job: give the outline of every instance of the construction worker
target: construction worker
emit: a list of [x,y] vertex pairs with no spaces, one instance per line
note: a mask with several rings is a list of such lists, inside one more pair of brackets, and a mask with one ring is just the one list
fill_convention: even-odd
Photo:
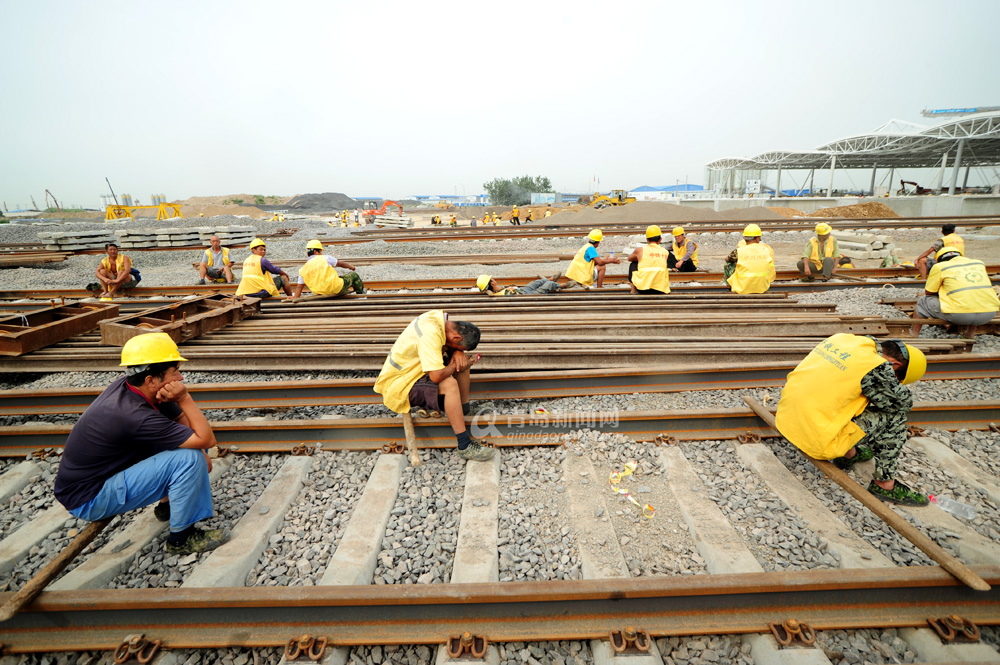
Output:
[[740,294],[758,294],[767,292],[776,275],[774,264],[774,253],[770,246],[762,242],[762,233],[758,224],[748,224],[743,231],[743,238],[739,246],[731,252],[724,265],[724,281],[729,285],[732,292]]
[[279,217],[277,212],[273,212],[272,217],[270,220],[272,222],[277,222],[279,221]]
[[457,219],[455,215],[456,214],[451,214],[449,222],[449,225],[453,227],[457,226]]
[[516,204],[512,210],[511,214],[511,218],[510,220],[513,225],[520,225],[519,214],[519,210]]
[[482,221],[484,225],[485,225],[489,224],[491,220],[490,218],[490,214],[488,211],[484,211],[484,216]]
[[230,283],[234,281],[232,269],[234,262],[230,260],[228,248],[222,246],[218,235],[211,235],[210,240],[210,247],[204,251],[198,268],[200,276],[199,285],[204,285],[209,280],[221,283]]
[[492,219],[494,226],[498,226],[500,224],[501,218],[499,214],[495,211],[493,213],[493,217]]
[[116,293],[135,287],[142,280],[138,270],[133,267],[130,257],[119,253],[116,243],[106,243],[106,255],[100,262],[95,274],[99,281],[87,285],[88,292],[100,289],[99,299],[103,301],[111,301]]
[[436,225],[440,224],[440,219],[439,215],[435,214],[436,215],[432,215],[431,221],[431,225]]
[[600,229],[593,229],[588,235],[588,242],[578,251],[566,272],[566,277],[571,281],[562,288],[570,288],[578,284],[588,289],[596,282],[596,288],[602,288],[607,263],[619,264],[620,260],[614,257],[613,251],[608,258],[599,256],[597,249],[604,236]]
[[558,273],[552,277],[539,277],[523,287],[501,287],[496,280],[484,273],[477,278],[477,287],[480,292],[492,296],[504,296],[546,294],[556,293],[562,287],[557,283],[562,273]]
[[552,213],[551,209],[547,209],[545,212],[544,217],[546,218],[551,216],[552,214]]
[[[312,294],[326,296],[339,296],[346,295],[349,289],[353,288],[356,294],[364,294],[364,285],[354,266],[346,262],[329,255],[323,255],[323,244],[317,239],[307,242],[307,254],[309,258],[299,271],[296,288],[292,298],[300,298],[304,288],[308,287]],[[337,266],[350,271],[342,276],[336,271]]]
[[673,241],[672,252],[668,258],[668,265],[669,269],[679,272],[693,272],[697,270],[698,260],[698,245],[693,241],[688,240],[683,228],[679,226],[672,229]]
[[205,451],[216,445],[215,435],[205,417],[185,387],[178,363],[186,361],[167,333],[147,333],[130,338],[121,350],[121,364],[126,374],[113,381],[85,411],[73,427],[65,443],[54,484],[54,496],[74,517],[95,522],[158,502],[153,511],[157,519],[170,522],[170,532],[165,548],[171,554],[187,554],[215,549],[229,539],[229,529],[200,530],[193,524],[214,516],[209,474],[213,464]]
[[484,461],[494,458],[495,450],[472,438],[467,430],[464,417],[472,411],[469,401],[470,370],[477,360],[465,354],[477,348],[480,338],[480,330],[474,324],[463,321],[451,321],[443,310],[430,310],[411,321],[395,342],[375,383],[374,391],[382,395],[384,405],[395,413],[406,413],[413,407],[445,412],[457,439],[459,456],[465,460]]
[[963,336],[970,339],[974,338],[977,326],[991,321],[1000,309],[1000,303],[983,262],[975,259],[965,258],[961,249],[957,247],[945,246],[937,252],[925,286],[925,295],[918,298],[913,317],[915,322],[911,327],[911,336],[918,337],[922,325],[916,320],[929,318],[942,319],[961,328]]
[[[236,295],[248,295],[253,297],[264,298],[278,295],[278,289],[283,290],[288,297],[292,295],[289,276],[285,271],[276,267],[265,258],[266,250],[266,244],[259,238],[254,238],[249,247],[251,253],[243,263],[242,274]],[[274,275],[279,275],[275,279]]]
[[525,219],[525,223],[529,223],[533,221],[533,211],[529,208]]
[[814,281],[813,273],[821,274],[821,281],[827,281],[838,269],[836,258],[840,255],[839,246],[836,239],[831,235],[833,229],[829,224],[821,222],[815,226],[816,237],[810,239],[805,246],[802,257],[796,264],[802,281]]
[[941,226],[942,237],[936,241],[914,261],[922,279],[926,280],[931,269],[935,262],[935,256],[943,247],[948,246],[955,247],[959,249],[964,257],[965,250],[964,239],[955,232],[956,228],[954,224],[948,223]]
[[628,257],[629,265],[629,280],[631,284],[631,293],[648,294],[656,295],[669,293],[668,256],[669,252],[661,247],[662,234],[658,225],[647,226],[646,233],[647,244],[636,248]]
[[476,227],[478,222],[477,217],[473,214],[470,220],[470,227]]
[[777,408],[776,423],[778,431],[795,446],[813,458],[833,461],[838,468],[847,470],[856,463],[875,458],[875,470],[868,491],[884,501],[915,506],[928,505],[928,497],[895,480],[899,454],[907,438],[907,416],[912,406],[912,394],[905,386],[921,379],[926,369],[926,358],[920,350],[897,340],[877,340],[871,337],[839,333],[826,339],[813,349],[788,376]]

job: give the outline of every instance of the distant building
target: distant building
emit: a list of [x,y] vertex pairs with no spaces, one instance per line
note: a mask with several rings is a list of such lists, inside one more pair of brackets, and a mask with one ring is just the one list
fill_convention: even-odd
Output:
[[689,193],[693,194],[704,190],[703,186],[692,184],[687,184],[683,185],[663,186],[641,186],[629,191],[628,196],[636,198],[637,201],[660,201],[678,198],[685,198],[685,194]]

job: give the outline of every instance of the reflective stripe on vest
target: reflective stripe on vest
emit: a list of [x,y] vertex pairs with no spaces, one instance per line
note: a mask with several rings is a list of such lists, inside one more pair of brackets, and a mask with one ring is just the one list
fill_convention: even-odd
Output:
[[256,254],[251,254],[243,263],[241,280],[237,291],[237,295],[253,294],[264,290],[272,296],[276,296],[278,292],[271,273],[262,271],[261,264],[261,257]]
[[943,263],[936,263],[931,270],[940,270],[942,281],[938,293],[942,313],[973,313],[996,312],[1000,307],[1000,300],[994,291],[983,261],[958,257]]
[[330,266],[325,255],[314,255],[299,269],[299,274],[311,292],[317,295],[338,295],[344,291],[345,284],[334,267]]
[[575,281],[583,285],[588,285],[593,284],[595,261],[585,261],[584,256],[588,249],[593,246],[588,242],[578,251],[566,272],[567,279]]
[[756,294],[765,293],[776,276],[773,257],[770,247],[762,243],[751,243],[737,248],[737,264],[734,273],[729,277],[728,281],[733,292]]
[[818,459],[832,459],[842,456],[866,434],[851,420],[864,411],[868,404],[868,399],[862,395],[860,385],[862,378],[877,366],[887,362],[878,352],[874,339],[843,333],[838,333],[823,341],[809,353],[788,376],[777,408],[776,423],[778,431],[804,453]]
[[656,243],[648,243],[643,249],[637,268],[633,273],[631,280],[633,285],[638,289],[653,289],[666,294],[670,292],[667,268],[668,252]]

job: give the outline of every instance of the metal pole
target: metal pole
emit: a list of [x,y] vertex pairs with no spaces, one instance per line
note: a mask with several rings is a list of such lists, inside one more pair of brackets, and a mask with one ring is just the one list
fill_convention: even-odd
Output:
[[948,190],[949,195],[954,195],[958,177],[958,172],[961,166],[962,155],[966,139],[960,139],[957,146],[956,157],[953,166],[953,170],[951,182]]
[[869,192],[870,196],[874,196],[874,190],[876,178],[877,166],[873,166],[870,188]]
[[115,205],[117,206],[118,205],[118,201],[108,178],[106,176],[106,181],[109,186],[109,188],[115,201]]
[[888,182],[888,192],[891,196],[893,187],[894,167],[890,167]]
[[829,186],[827,192],[827,197],[832,197],[834,176],[836,165],[836,154],[831,155],[831,160],[830,173]]
[[965,175],[963,181],[963,187],[962,185],[963,194],[967,189],[967,184],[971,167],[972,166],[966,166]]
[[782,166],[778,165],[776,177],[775,198],[780,198],[781,192],[781,167]]
[[946,169],[947,165],[947,159],[949,153],[945,152],[942,157],[942,161],[939,174],[937,187],[936,188],[937,193],[940,194],[943,188],[943,183],[944,173]]
[[811,169],[810,171],[809,182],[809,195],[813,197],[813,188],[815,169]]

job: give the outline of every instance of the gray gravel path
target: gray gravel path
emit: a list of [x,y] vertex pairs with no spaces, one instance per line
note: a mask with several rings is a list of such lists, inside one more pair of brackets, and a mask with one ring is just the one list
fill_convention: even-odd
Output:
[[883,663],[916,663],[917,656],[907,643],[899,637],[896,629],[864,629],[853,631],[816,631],[816,646],[830,653],[843,655],[839,663],[846,665],[879,665]]

